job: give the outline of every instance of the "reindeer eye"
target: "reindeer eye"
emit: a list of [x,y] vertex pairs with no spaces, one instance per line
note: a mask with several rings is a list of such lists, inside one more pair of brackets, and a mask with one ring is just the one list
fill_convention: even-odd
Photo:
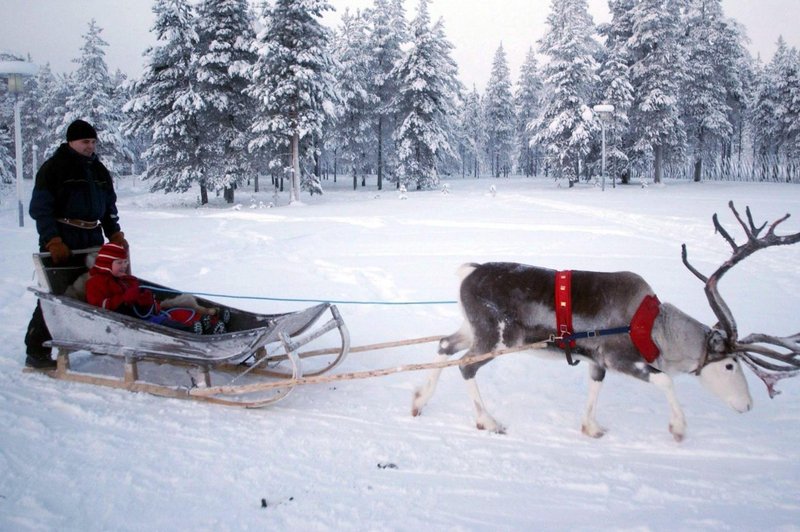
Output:
[[730,363],[729,363],[725,365],[726,369],[730,371],[734,369],[734,364]]

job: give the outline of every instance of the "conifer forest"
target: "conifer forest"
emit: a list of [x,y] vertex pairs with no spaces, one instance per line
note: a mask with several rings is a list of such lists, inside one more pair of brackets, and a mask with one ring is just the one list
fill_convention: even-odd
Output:
[[[429,189],[439,187],[442,179],[502,178],[511,175],[547,177],[570,184],[596,179],[601,171],[601,128],[606,132],[606,174],[618,183],[672,179],[800,182],[800,53],[776,35],[778,49],[772,58],[754,58],[746,47],[747,37],[742,25],[724,14],[720,0],[609,0],[610,22],[595,25],[584,0],[550,0],[545,32],[528,51],[519,72],[511,73],[502,43],[494,50],[490,75],[484,91],[462,85],[444,20],[432,20],[429,0],[419,0],[409,13],[401,0],[374,0],[368,9],[343,12],[335,27],[323,24],[322,15],[332,9],[326,0],[275,0],[255,6],[246,0],[153,0],[155,45],[141,51],[146,65],[138,80],[107,68],[103,30],[93,19],[84,30],[82,48],[76,51],[74,72],[56,75],[43,58],[24,58],[4,53],[0,60],[33,60],[41,66],[21,97],[25,161],[43,160],[62,142],[67,125],[77,117],[91,122],[99,132],[103,162],[117,175],[139,174],[153,191],[180,192],[195,188],[203,204],[213,192],[233,202],[236,188],[246,183],[258,189],[281,190],[297,201],[302,193],[323,193],[326,181],[344,180],[357,190],[368,183],[383,188]],[[5,188],[15,180],[13,98],[4,84],[0,88],[0,177]],[[592,109],[597,104],[614,105],[612,114],[602,117]],[[25,164],[25,177],[31,177],[31,165]]]

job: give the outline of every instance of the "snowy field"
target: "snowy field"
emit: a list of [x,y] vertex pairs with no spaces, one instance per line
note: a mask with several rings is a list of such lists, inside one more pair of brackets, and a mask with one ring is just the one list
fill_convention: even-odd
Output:
[[[587,369],[523,354],[508,355],[481,369],[477,378],[490,412],[509,429],[505,436],[476,430],[467,392],[456,369],[445,370],[437,393],[419,418],[410,417],[411,393],[427,376],[416,373],[298,388],[285,400],[262,410],[244,410],[52,380],[42,375],[23,373],[25,329],[34,306],[31,258],[36,240],[32,219],[18,229],[15,197],[5,194],[0,209],[0,530],[800,530],[800,378],[780,382],[781,395],[770,401],[760,380],[748,375],[755,406],[751,412],[738,415],[709,394],[692,375],[678,377],[675,384],[689,424],[685,442],[676,443],[667,430],[668,406],[656,387],[610,373],[599,399],[598,420],[610,430],[601,440],[582,436],[579,424],[587,394]],[[145,185],[128,177],[118,181],[121,224],[131,244],[135,274],[182,290],[254,297],[220,302],[261,313],[287,312],[310,304],[262,300],[259,296],[377,302],[339,305],[355,345],[451,333],[461,324],[455,304],[388,306],[379,302],[456,300],[458,265],[470,261],[515,261],[562,269],[631,270],[645,277],[660,297],[710,325],[714,320],[700,283],[680,262],[680,244],[686,242],[693,265],[708,274],[729,256],[729,246],[713,231],[711,216],[716,211],[732,234],[741,234],[726,204],[750,205],[758,222],[793,214],[780,233],[800,231],[800,187],[782,184],[669,182],[665,186],[561,189],[548,180],[503,179],[449,180],[449,191],[409,192],[405,200],[395,191],[348,191],[349,178],[322,197],[303,195],[303,205],[257,208],[273,196],[238,190],[236,209],[215,198],[209,207],[195,208],[196,190],[184,195],[148,195]],[[785,335],[800,331],[800,245],[761,251],[736,267],[721,283],[721,293],[733,310],[742,336],[754,331]],[[433,361],[435,343],[377,352],[352,354],[337,371],[354,371]]]

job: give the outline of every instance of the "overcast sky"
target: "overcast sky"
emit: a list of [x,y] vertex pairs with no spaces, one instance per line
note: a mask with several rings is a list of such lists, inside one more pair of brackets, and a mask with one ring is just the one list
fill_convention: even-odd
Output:
[[[49,63],[54,71],[63,73],[74,70],[89,22],[93,17],[103,30],[101,35],[109,45],[106,49],[106,59],[110,72],[120,69],[129,76],[138,77],[142,70],[144,49],[156,43],[150,31],[154,17],[151,11],[153,0],[0,0],[0,50],[25,55],[29,53],[35,63]],[[529,48],[536,46],[544,31],[551,0],[433,0],[430,8],[433,19],[444,18],[446,34],[455,47],[453,54],[463,82],[470,89],[475,85],[482,92],[488,79],[494,54],[500,43],[504,45],[513,81]],[[782,35],[789,45],[800,48],[800,0],[723,0],[722,4],[726,14],[743,24],[751,40],[750,49],[753,54],[760,54],[765,63],[773,57],[778,37]],[[327,14],[326,19],[331,25],[335,24],[346,7],[361,9],[372,5],[374,0],[330,0],[337,12]],[[590,11],[596,23],[610,20],[606,0],[589,0]],[[408,19],[414,15],[419,0],[405,0]]]

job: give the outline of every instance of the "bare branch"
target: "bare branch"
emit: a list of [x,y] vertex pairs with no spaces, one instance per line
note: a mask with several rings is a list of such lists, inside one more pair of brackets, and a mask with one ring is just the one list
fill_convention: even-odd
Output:
[[796,355],[800,354],[800,333],[795,334],[787,337],[777,337],[773,335],[769,335],[758,333],[753,333],[742,339],[740,343],[741,346],[748,347],[753,344],[760,343],[767,343],[783,347],[790,351]]
[[[746,212],[752,235],[755,237],[764,229],[768,222],[764,222],[760,227],[756,228],[753,219],[749,206],[746,206]],[[733,203],[732,201],[728,203],[732,207]]]
[[[717,284],[727,271],[746,258],[760,249],[780,245],[787,245],[800,242],[800,232],[788,235],[780,236],[775,234],[777,227],[791,216],[788,214],[770,224],[765,236],[758,237],[767,226],[768,222],[756,227],[749,205],[745,210],[746,221],[735,207],[733,201],[729,201],[728,206],[747,237],[747,241],[741,245],[737,244],[733,236],[722,226],[716,213],[711,217],[716,232],[722,236],[732,249],[732,255],[707,278],[689,263],[686,246],[682,244],[682,260],[687,269],[705,284],[705,291],[710,306],[726,335],[726,345],[728,352],[753,352],[773,358],[786,355],[765,346],[743,346],[738,343],[738,330],[733,314],[719,293]],[[747,344],[766,343],[780,346],[795,352],[799,350],[797,346],[784,344],[776,337],[761,336],[760,339],[754,339]]]
[[[722,235],[724,239],[728,242],[735,252],[737,250],[737,246],[734,239],[730,235],[727,231],[723,228],[718,219],[718,215],[714,212],[712,219],[716,232]],[[734,209],[734,211],[741,224],[741,220]],[[746,232],[747,230],[746,226],[745,228]]]
[[682,260],[687,269],[697,277],[703,282],[707,282],[708,279],[688,262],[688,256],[686,244],[684,243],[682,246]]
[[784,378],[789,378],[800,374],[800,370],[798,370],[787,372],[773,373],[762,371],[758,365],[748,356],[742,356],[742,359],[750,368],[766,385],[770,399],[781,393],[781,392],[775,388],[776,383]]

